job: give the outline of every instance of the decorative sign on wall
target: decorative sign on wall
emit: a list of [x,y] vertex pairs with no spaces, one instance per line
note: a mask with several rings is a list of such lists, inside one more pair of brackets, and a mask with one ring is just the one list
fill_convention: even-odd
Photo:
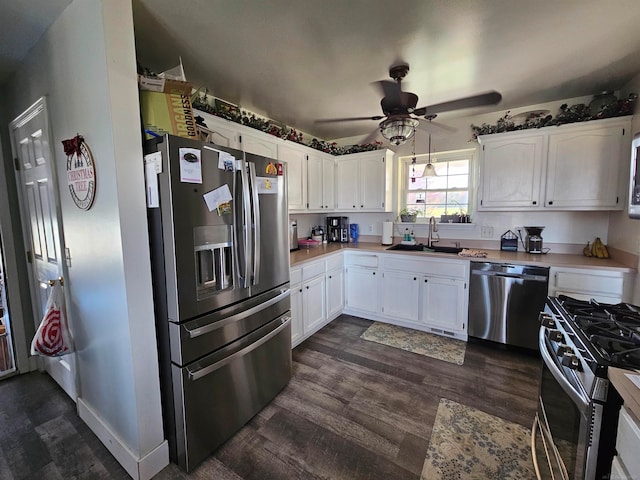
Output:
[[77,207],[83,210],[87,210],[91,208],[95,197],[96,187],[96,176],[94,160],[90,150],[83,137],[78,134],[75,138],[62,141],[64,151],[67,156],[67,176],[70,193],[73,200]]

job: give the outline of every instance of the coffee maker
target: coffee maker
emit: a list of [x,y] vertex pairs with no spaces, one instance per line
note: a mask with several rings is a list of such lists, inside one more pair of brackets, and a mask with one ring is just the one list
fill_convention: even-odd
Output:
[[327,217],[327,242],[349,243],[349,221],[348,217]]
[[527,252],[534,254],[539,254],[543,253],[542,249],[543,245],[543,240],[541,236],[542,230],[546,227],[534,226],[525,226],[524,228],[528,234],[525,238],[525,247]]

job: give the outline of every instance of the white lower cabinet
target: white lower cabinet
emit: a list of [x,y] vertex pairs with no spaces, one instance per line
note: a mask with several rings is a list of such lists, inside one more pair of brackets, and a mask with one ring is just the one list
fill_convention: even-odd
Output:
[[424,276],[421,282],[421,310],[420,321],[435,331],[440,328],[444,334],[451,335],[466,332],[467,301],[468,293],[466,289],[467,284],[465,280]]
[[382,314],[385,316],[407,321],[414,322],[418,321],[419,303],[419,279],[417,274],[388,271],[383,272],[382,289],[383,293],[382,300]]
[[346,296],[345,313],[356,315],[373,320],[389,323],[465,340],[467,339],[467,323],[469,260],[431,256],[421,257],[414,255],[388,254],[370,254],[345,252],[346,274]]
[[322,275],[306,282],[302,284],[302,307],[303,331],[308,332],[315,329],[325,323],[326,318],[325,299],[326,295],[325,288],[325,277]]
[[326,275],[326,291],[327,319],[332,320],[339,316],[343,311],[345,302],[344,281],[344,272],[342,268],[330,271]]

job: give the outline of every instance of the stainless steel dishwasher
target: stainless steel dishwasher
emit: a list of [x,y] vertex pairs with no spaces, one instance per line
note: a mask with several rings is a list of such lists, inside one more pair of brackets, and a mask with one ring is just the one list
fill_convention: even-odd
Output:
[[504,264],[484,262],[471,262],[469,298],[469,336],[485,339],[505,344],[538,350],[538,332],[539,328],[538,315],[543,310],[548,290],[549,267]]

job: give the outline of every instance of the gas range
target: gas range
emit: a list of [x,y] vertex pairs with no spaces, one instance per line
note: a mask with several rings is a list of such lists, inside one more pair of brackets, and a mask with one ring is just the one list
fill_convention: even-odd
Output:
[[569,331],[571,339],[577,350],[577,354],[581,356],[592,371],[598,376],[606,376],[606,367],[611,366],[629,369],[640,369],[640,307],[628,303],[612,304],[599,303],[593,300],[587,301],[579,300],[563,295],[556,297],[549,297],[545,311],[553,313],[560,327]]

